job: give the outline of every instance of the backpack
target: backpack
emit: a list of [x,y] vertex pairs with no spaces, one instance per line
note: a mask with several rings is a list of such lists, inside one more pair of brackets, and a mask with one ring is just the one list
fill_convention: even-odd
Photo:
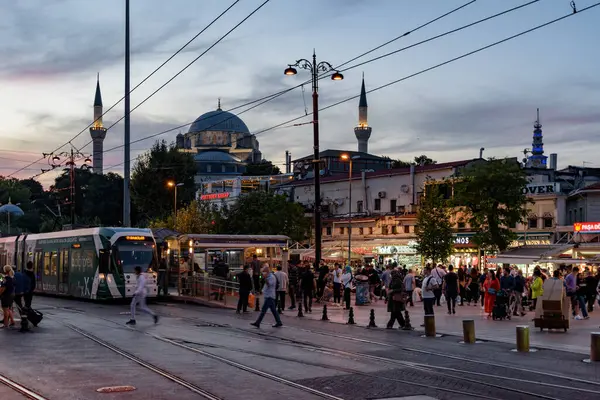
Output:
[[[437,281],[438,280],[434,278],[430,275],[428,278],[427,284],[425,284],[425,288],[433,290],[439,289],[439,285]],[[433,279],[433,284],[431,283],[432,281]]]

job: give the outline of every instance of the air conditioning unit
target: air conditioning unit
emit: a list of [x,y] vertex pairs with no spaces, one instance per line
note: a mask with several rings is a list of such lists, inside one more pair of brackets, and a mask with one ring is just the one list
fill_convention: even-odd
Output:
[[384,198],[386,197],[386,193],[385,191],[382,191],[378,192],[378,197],[380,198]]

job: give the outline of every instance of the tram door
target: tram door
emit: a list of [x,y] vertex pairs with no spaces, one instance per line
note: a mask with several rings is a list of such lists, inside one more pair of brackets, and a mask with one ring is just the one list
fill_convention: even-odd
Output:
[[69,249],[62,249],[61,251],[60,260],[58,264],[58,293],[63,294],[69,294],[69,274],[70,270],[69,259]]
[[43,283],[42,279],[43,273],[43,253],[41,249],[36,249],[35,251],[34,266],[34,272],[36,279],[36,290],[40,290],[39,291],[43,290]]

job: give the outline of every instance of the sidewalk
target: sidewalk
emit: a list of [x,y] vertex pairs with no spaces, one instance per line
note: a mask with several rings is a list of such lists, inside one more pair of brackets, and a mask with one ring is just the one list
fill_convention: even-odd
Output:
[[[462,337],[462,320],[471,319],[475,321],[476,335],[477,339],[496,341],[508,343],[515,343],[516,337],[516,325],[528,325],[530,329],[530,342],[532,347],[547,348],[585,354],[589,354],[590,333],[599,331],[600,317],[600,307],[590,314],[590,320],[570,320],[570,329],[566,332],[557,330],[540,332],[539,328],[535,328],[532,320],[534,316],[534,312],[529,312],[523,317],[514,317],[510,320],[498,321],[488,320],[480,305],[474,306],[468,306],[465,302],[464,306],[456,306],[456,315],[448,315],[446,305],[434,306],[436,329],[437,333]],[[382,299],[375,303],[362,306],[353,305],[354,319],[357,325],[366,327],[369,323],[371,309],[375,310],[375,322],[378,328],[385,328],[390,316]],[[330,322],[345,324],[348,320],[349,313],[340,306],[327,302],[328,317]],[[418,302],[412,307],[407,307],[412,326],[418,331],[425,329],[420,327],[423,322],[424,311],[422,302]],[[313,303],[312,313],[304,313],[306,319],[321,320],[323,312],[323,304]],[[284,316],[297,316],[297,310],[292,311],[285,310]]]

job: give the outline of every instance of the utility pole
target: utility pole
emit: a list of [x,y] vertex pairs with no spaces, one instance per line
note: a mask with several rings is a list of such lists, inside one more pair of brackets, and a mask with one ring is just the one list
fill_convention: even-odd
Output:
[[131,225],[130,198],[130,0],[125,0],[126,11],[125,14],[125,90],[124,103],[125,107],[124,120],[124,181],[123,204],[123,226],[127,227]]

